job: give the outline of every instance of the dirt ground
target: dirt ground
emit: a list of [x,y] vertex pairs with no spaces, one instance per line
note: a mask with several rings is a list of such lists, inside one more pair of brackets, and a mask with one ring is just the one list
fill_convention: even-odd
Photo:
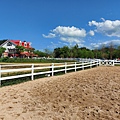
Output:
[[4,87],[0,88],[0,120],[120,120],[120,67],[96,67],[98,68],[94,68],[86,70],[70,73],[68,73],[64,75],[44,78],[16,85]]

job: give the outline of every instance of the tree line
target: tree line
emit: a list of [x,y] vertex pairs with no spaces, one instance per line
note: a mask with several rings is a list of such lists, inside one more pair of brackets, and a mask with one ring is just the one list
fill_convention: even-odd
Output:
[[113,59],[120,58],[120,46],[115,46],[111,43],[107,46],[103,45],[99,48],[89,49],[85,47],[78,48],[80,47],[76,44],[75,46],[71,47],[65,46],[56,48],[52,51],[51,51],[47,49],[44,50],[44,52],[42,52],[38,50],[34,50],[34,53],[38,55],[38,57],[44,57],[59,58],[89,58],[104,59]]
[[[75,46],[71,47],[65,46],[56,48],[52,51],[51,51],[47,49],[44,50],[44,52],[42,51],[37,50],[33,49],[32,50],[33,53],[38,55],[38,57],[44,57],[59,58],[89,58],[104,59],[113,59],[120,58],[120,46],[116,46],[118,47],[114,46],[111,42],[108,46],[102,45],[102,47],[98,49],[98,48],[93,49],[89,49],[85,47],[78,48],[80,47],[76,44]],[[5,50],[5,48],[0,47],[0,57]],[[16,49],[18,49],[20,51],[24,51],[24,50],[21,46],[17,46]]]
[[54,57],[57,58],[57,57],[60,58],[58,57],[67,58],[89,58],[104,59],[113,59],[120,58],[120,46],[116,47],[112,45],[114,44],[110,43],[111,44],[107,46],[103,45],[102,46],[101,48],[97,49],[97,48],[92,50],[85,47],[83,47],[79,48],[78,45],[76,45],[72,47],[65,46],[61,48],[55,48],[54,51]]

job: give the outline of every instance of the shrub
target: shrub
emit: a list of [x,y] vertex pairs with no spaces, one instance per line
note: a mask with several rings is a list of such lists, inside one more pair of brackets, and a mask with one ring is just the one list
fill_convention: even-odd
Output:
[[65,61],[69,62],[70,61],[71,63],[71,60],[67,61],[69,60],[62,60],[48,59],[42,59],[44,58],[38,59],[34,59],[20,58],[12,58],[4,57],[6,58],[2,58],[1,57],[0,62],[15,63],[56,63],[67,62]]

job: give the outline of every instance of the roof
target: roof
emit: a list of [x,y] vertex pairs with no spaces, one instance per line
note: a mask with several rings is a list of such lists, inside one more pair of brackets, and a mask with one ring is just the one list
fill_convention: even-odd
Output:
[[17,45],[19,45],[20,40],[8,40],[11,42]]
[[[32,48],[30,44],[30,42],[23,41],[23,43],[21,40],[21,45],[25,48]],[[14,43],[14,44],[19,46],[20,44],[20,40],[8,40],[13,43]],[[26,43],[26,46],[24,46],[24,43]]]
[[6,40],[0,40],[0,45],[1,45],[9,39],[4,39]]
[[8,42],[10,42],[16,46],[23,46],[23,47],[28,49],[32,49],[31,44],[30,42],[23,41],[23,42],[20,40],[13,40],[3,39],[5,40],[0,40],[0,46],[2,46]]

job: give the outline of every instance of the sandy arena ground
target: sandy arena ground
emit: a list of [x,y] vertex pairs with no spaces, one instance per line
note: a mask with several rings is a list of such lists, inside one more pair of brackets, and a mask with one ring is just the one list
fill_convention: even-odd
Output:
[[68,73],[64,75],[44,78],[37,80],[24,83],[17,85],[9,86],[1,88],[0,89],[0,120],[120,120],[120,67],[96,67],[98,68],[94,68],[86,70],[70,73]]

